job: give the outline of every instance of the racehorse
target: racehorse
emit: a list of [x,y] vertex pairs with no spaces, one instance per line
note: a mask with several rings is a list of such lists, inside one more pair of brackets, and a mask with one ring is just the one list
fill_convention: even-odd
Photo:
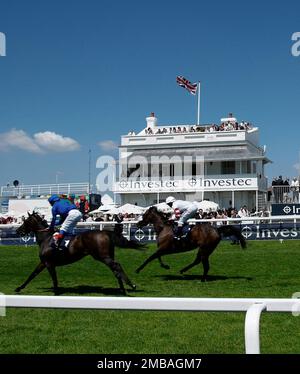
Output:
[[156,207],[150,207],[144,214],[141,221],[137,224],[139,228],[143,227],[149,224],[153,224],[157,237],[157,244],[158,248],[156,252],[149,257],[136,271],[138,273],[150,262],[155,259],[159,260],[162,267],[169,269],[169,266],[163,263],[161,259],[161,256],[174,253],[178,253],[192,250],[199,247],[195,260],[189,265],[180,270],[181,274],[202,262],[204,271],[201,280],[204,282],[207,278],[209,267],[209,257],[219,243],[222,238],[222,235],[226,237],[233,236],[238,240],[242,248],[246,248],[246,242],[240,230],[230,225],[215,227],[208,223],[204,223],[198,224],[192,227],[186,239],[178,241],[174,239],[173,222],[167,221],[166,217],[163,213],[158,211]]
[[119,263],[114,260],[114,249],[116,244],[123,247],[137,248],[141,246],[133,241],[128,241],[120,232],[120,225],[116,225],[115,232],[95,230],[87,231],[72,238],[69,243],[67,249],[62,250],[54,249],[51,244],[53,232],[49,230],[47,222],[40,216],[34,212],[32,214],[28,213],[28,218],[26,218],[22,225],[17,229],[17,233],[22,236],[30,233],[34,233],[39,247],[39,252],[40,262],[24,283],[14,291],[19,292],[26,287],[27,284],[46,268],[50,274],[53,282],[53,288],[55,295],[59,294],[58,282],[57,280],[56,267],[66,265],[77,261],[90,254],[94,259],[102,262],[109,267],[117,279],[121,291],[126,294],[123,281],[135,291],[136,286],[131,282]]

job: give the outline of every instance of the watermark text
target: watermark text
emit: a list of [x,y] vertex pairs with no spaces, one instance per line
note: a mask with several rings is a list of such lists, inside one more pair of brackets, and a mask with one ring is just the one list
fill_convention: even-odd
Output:
[[291,40],[296,42],[292,45],[291,52],[294,57],[296,57],[300,56],[300,32],[294,32],[292,35]]
[[6,55],[6,37],[4,33],[2,32],[0,32],[0,57],[5,57]]

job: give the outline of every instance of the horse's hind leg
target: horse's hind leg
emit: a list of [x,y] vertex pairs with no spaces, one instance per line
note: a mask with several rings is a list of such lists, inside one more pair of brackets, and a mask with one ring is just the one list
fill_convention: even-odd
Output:
[[194,261],[189,265],[180,270],[181,275],[182,274],[190,269],[195,266],[201,263],[202,258],[201,257],[200,253],[198,253]]
[[203,268],[204,270],[203,275],[201,281],[204,282],[206,281],[208,272],[209,270],[209,263],[208,256],[202,256],[201,261],[202,259]]
[[124,287],[123,281],[133,289],[135,290],[137,286],[133,284],[128,277],[119,263],[110,258],[105,258],[100,260],[109,267],[114,274],[118,281],[120,288],[124,295],[126,295],[126,291]]
[[36,277],[39,273],[45,269],[46,265],[43,263],[39,263],[37,267],[35,269],[30,275],[26,281],[20,286],[15,289],[15,292],[19,292],[26,287],[27,284]]
[[204,271],[201,280],[201,282],[203,282],[207,279],[207,275],[209,270],[209,263],[208,256],[201,256],[201,255],[198,251],[198,253],[194,262],[182,269],[180,272],[182,274],[193,267],[201,263],[202,261]]

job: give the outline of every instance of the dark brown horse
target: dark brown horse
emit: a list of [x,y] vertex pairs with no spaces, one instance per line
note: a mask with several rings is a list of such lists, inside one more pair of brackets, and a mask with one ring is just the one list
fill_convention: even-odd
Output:
[[215,227],[208,223],[203,223],[193,226],[188,235],[188,238],[180,241],[180,242],[174,239],[173,223],[168,221],[164,214],[158,211],[156,207],[150,207],[144,214],[142,220],[138,223],[138,227],[142,227],[152,223],[157,236],[157,244],[158,248],[156,252],[149,257],[136,271],[138,273],[150,262],[155,259],[159,260],[162,267],[169,268],[169,266],[164,264],[161,259],[161,256],[174,253],[178,253],[192,250],[199,247],[195,260],[189,265],[183,268],[180,272],[181,274],[202,262],[204,271],[202,278],[202,281],[206,281],[209,268],[209,257],[219,243],[222,238],[222,235],[226,237],[233,236],[237,239],[244,249],[246,246],[246,242],[240,230],[230,225],[226,225],[219,227]]
[[[56,267],[70,264],[79,260],[90,254],[94,259],[102,262],[109,267],[117,279],[121,290],[125,294],[124,282],[133,289],[137,288],[129,279],[119,263],[114,260],[114,252],[115,244],[124,247],[128,247],[135,248],[135,242],[129,241],[121,234],[118,225],[115,232],[94,230],[87,231],[74,237],[70,242],[66,250],[56,250],[51,246],[52,236],[53,232],[49,231],[47,222],[36,213],[31,214],[17,230],[18,235],[25,235],[30,233],[34,233],[39,247],[39,252],[40,262],[25,282],[14,291],[19,292],[33,279],[46,268],[50,274],[53,282],[53,287],[55,295],[59,293],[56,271]],[[140,247],[137,243],[136,247]]]

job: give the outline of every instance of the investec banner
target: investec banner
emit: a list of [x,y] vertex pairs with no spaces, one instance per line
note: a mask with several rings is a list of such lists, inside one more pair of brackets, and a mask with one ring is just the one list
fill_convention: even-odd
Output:
[[277,215],[300,215],[300,204],[272,204],[272,215],[276,216]]
[[[279,223],[274,224],[248,224],[234,225],[238,228],[242,230],[241,231],[246,240],[279,240],[300,239],[300,224],[286,223],[285,224]],[[144,243],[156,241],[156,235],[152,227],[147,227],[142,229],[134,228],[131,229],[130,238]]]
[[[248,224],[234,225],[238,228],[241,229],[242,233],[246,240],[281,240],[300,239],[300,223],[295,224],[290,222],[290,223],[260,224]],[[16,228],[4,227],[7,225],[0,225],[0,245],[33,245],[37,243],[33,236],[27,236],[20,238],[16,232]],[[155,233],[152,227],[146,227],[142,229],[132,226],[129,233],[129,227],[125,224],[123,234],[128,238],[144,243],[148,243],[155,242],[157,238]],[[90,227],[80,228],[75,228],[75,234],[79,234],[83,232],[94,228],[92,224]]]
[[116,183],[115,188],[115,192],[141,192],[145,193],[154,192],[164,192],[188,191],[203,190],[207,191],[244,190],[252,190],[257,188],[257,178],[238,178],[212,179],[198,178],[194,178],[177,180],[158,179],[152,180],[135,180],[123,179]]

